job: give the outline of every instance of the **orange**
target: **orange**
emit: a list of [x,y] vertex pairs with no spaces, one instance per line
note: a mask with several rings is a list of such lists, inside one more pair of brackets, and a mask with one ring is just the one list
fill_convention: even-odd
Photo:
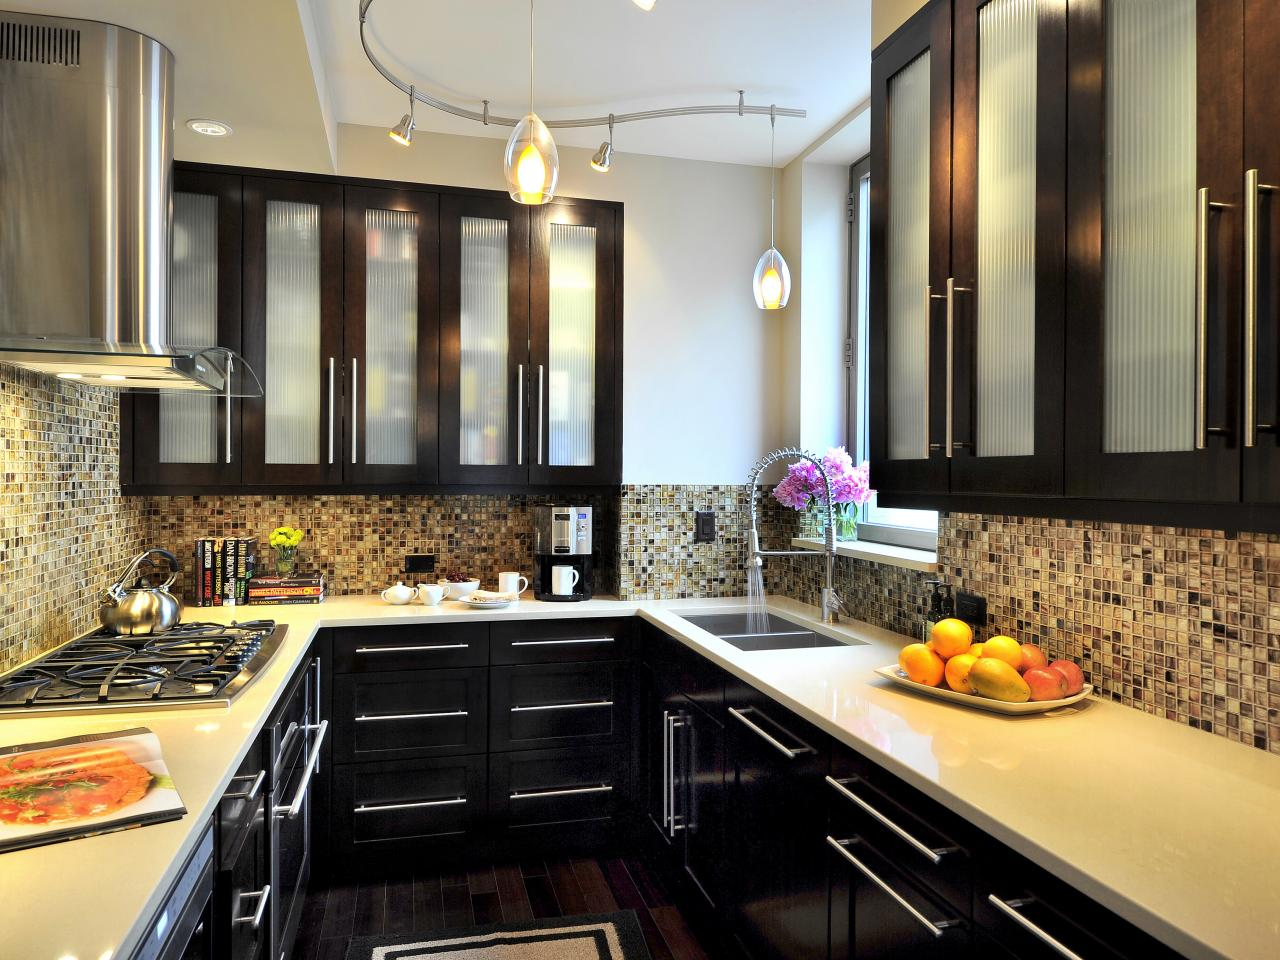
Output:
[[967,652],[973,640],[973,631],[966,622],[955,618],[947,618],[936,623],[931,630],[930,637],[935,652],[944,659]]
[[967,652],[971,655],[977,658],[982,658],[985,645],[985,642],[977,642],[972,644],[970,648]]
[[1019,643],[1011,637],[1000,635],[991,638],[984,643],[982,657],[987,658],[993,658],[1003,661],[1016,670],[1021,667],[1023,659],[1023,652]]
[[941,683],[944,673],[944,664],[941,658],[923,643],[913,643],[904,647],[900,653],[899,664],[904,673],[913,681],[931,686],[937,686]]
[[945,678],[948,686],[954,691],[962,693],[972,693],[973,689],[968,681],[968,675],[971,668],[976,663],[978,658],[969,653],[956,655],[947,661],[945,668]]

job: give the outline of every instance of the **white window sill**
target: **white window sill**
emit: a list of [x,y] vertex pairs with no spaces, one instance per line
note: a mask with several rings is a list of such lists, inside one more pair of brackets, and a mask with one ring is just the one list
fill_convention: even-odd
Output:
[[[858,540],[843,542],[837,541],[836,552],[838,556],[854,558],[874,563],[899,567],[927,573],[934,573],[938,571],[937,552]],[[793,538],[791,545],[820,551],[825,549],[825,543],[819,538]]]

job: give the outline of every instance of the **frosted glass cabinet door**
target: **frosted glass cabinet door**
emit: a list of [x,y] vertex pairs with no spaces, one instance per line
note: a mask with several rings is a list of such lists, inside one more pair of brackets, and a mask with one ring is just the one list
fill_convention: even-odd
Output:
[[446,196],[441,198],[440,219],[441,348],[440,365],[440,480],[445,483],[517,483],[527,481],[529,466],[529,414],[527,400],[530,383],[529,350],[529,209],[503,200],[481,197]]
[[552,203],[533,212],[531,268],[532,350],[530,379],[531,407],[531,480],[536,483],[605,483],[620,480],[617,468],[614,348],[615,336],[615,212],[609,205],[576,203]]
[[348,385],[343,399],[348,426],[343,450],[344,478],[347,483],[428,483],[436,481],[436,455],[438,326],[437,317],[438,197],[428,193],[347,187],[345,191],[345,373]]
[[332,184],[249,178],[245,182],[246,352],[263,385],[264,397],[246,402],[246,480],[253,484],[334,484],[342,478],[343,421],[342,288],[342,187]]
[[1239,336],[1242,168],[1242,6],[1239,0],[1084,0],[1070,4],[1072,47],[1082,62],[1071,64],[1072,75],[1101,76],[1100,88],[1073,88],[1069,114],[1077,119],[1068,171],[1069,253],[1077,276],[1067,314],[1076,321],[1068,347],[1069,445],[1067,476],[1069,494],[1134,499],[1231,501],[1239,498]]
[[[241,228],[241,177],[190,171],[175,170],[168,319],[170,343],[183,347],[226,346],[239,352],[241,307],[240,258]],[[139,484],[185,484],[218,485],[239,482],[243,458],[240,441],[240,401],[204,392],[171,392],[152,395],[123,395],[123,410],[132,407],[132,482]]]
[[942,384],[949,391],[946,434],[952,460],[951,489],[956,492],[1055,495],[1062,492],[1063,288],[1065,275],[1064,204],[1066,148],[1066,24],[1064,0],[955,0],[952,281],[944,308],[950,369]]

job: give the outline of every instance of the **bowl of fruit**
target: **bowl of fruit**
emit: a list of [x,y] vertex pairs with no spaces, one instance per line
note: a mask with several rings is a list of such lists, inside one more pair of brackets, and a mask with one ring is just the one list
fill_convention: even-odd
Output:
[[934,625],[927,643],[911,643],[901,649],[898,664],[878,668],[876,672],[890,681],[940,699],[1004,714],[1040,713],[1076,703],[1093,693],[1092,685],[1085,682],[1082,668],[1070,659],[1049,660],[1041,648],[1001,634],[975,644],[972,630],[966,622],[950,617]]
[[457,571],[451,571],[438,581],[440,586],[445,587],[447,599],[462,600],[480,588],[480,580],[476,578],[471,578]]

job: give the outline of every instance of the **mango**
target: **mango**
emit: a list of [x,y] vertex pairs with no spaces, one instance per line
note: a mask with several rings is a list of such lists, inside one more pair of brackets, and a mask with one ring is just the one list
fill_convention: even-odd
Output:
[[967,681],[978,695],[1004,702],[1019,703],[1029,701],[1031,689],[1014,667],[1000,659],[985,656],[974,663],[967,674]]

